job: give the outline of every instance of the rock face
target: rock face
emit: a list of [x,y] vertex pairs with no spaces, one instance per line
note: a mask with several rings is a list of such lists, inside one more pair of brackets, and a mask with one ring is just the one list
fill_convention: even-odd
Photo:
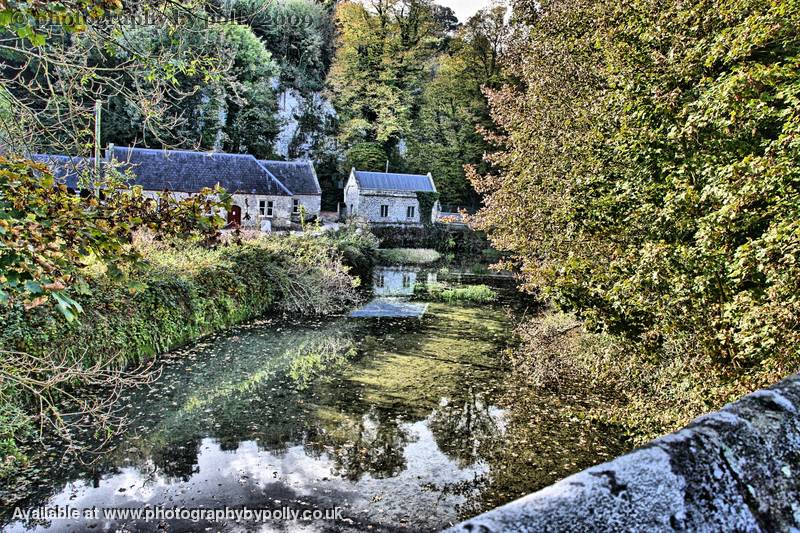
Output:
[[449,532],[494,532],[509,531],[532,532],[630,531],[641,532],[672,531],[797,531],[800,524],[800,376],[794,376],[770,389],[757,392],[712,414],[701,417],[685,429],[657,440],[629,454],[574,475],[550,487],[451,528]]

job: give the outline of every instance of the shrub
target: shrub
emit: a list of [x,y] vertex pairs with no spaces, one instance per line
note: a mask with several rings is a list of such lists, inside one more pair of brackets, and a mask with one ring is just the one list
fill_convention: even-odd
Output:
[[484,233],[475,231],[463,226],[455,227],[444,224],[435,224],[425,227],[375,227],[371,230],[379,240],[382,248],[427,248],[434,249],[443,254],[454,254],[458,256],[479,257],[482,251],[490,246]]
[[379,252],[379,259],[381,263],[392,265],[427,265],[435,263],[441,259],[441,254],[435,250],[427,249],[381,249]]
[[336,231],[327,233],[327,237],[331,243],[342,255],[344,263],[351,268],[353,272],[363,280],[369,279],[373,268],[378,258],[379,241],[366,224],[361,224],[356,220],[351,219]]

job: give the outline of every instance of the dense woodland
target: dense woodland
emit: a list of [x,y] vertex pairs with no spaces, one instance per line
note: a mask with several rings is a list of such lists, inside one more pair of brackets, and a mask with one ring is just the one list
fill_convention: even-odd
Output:
[[[10,41],[0,52],[5,60],[5,88],[13,106],[24,101],[32,114],[27,118],[42,129],[24,139],[31,150],[79,153],[91,152],[92,136],[91,115],[78,113],[74,105],[100,98],[103,106],[101,143],[158,148],[165,146],[252,154],[259,158],[312,158],[326,187],[326,203],[333,208],[338,195],[334,182],[344,179],[353,165],[368,170],[391,169],[398,172],[434,173],[446,204],[477,206],[477,199],[465,176],[464,164],[480,164],[488,145],[476,128],[492,128],[483,88],[497,88],[502,80],[500,58],[508,29],[504,22],[505,7],[486,8],[468,21],[458,22],[452,11],[429,0],[415,1],[377,0],[362,3],[303,0],[229,0],[196,5],[188,16],[168,1],[161,7],[175,20],[170,24],[136,24],[124,19],[101,28],[62,35],[56,28],[46,43],[48,59],[18,52]],[[288,121],[294,126],[286,153],[276,153],[275,141]],[[288,90],[301,103],[286,116],[277,111]],[[52,92],[53,83],[62,87],[71,103],[68,109],[59,106]],[[21,139],[12,133],[18,122],[5,127],[8,139]],[[59,68],[59,59],[76,61],[69,69]]]
[[[92,153],[95,100],[103,101],[101,143],[216,149],[277,158],[275,142],[285,128],[279,111],[288,91],[301,100],[287,157],[313,158],[331,200],[350,167],[434,173],[444,203],[482,207],[471,222],[486,232],[533,295],[571,313],[610,346],[585,365],[604,380],[616,372],[620,391],[644,383],[656,392],[630,401],[648,416],[674,409],[681,411],[651,428],[656,433],[799,369],[800,325],[800,4],[791,0],[634,0],[614,4],[592,0],[521,0],[485,9],[466,22],[429,0],[379,0],[334,2],[245,0],[148,3],[163,17],[158,25],[132,25],[118,15],[124,1],[42,3],[0,2],[0,61],[0,134],[8,156],[38,151]],[[1,159],[0,178],[0,299],[7,305],[37,307],[51,295],[68,309],[87,255],[111,263],[139,226],[199,238],[216,229],[188,227],[211,199],[173,206],[175,215],[130,211],[130,197],[93,205],[37,188],[28,164]],[[35,17],[52,17],[71,8],[89,21],[38,27]],[[27,202],[34,202],[40,222],[32,226],[24,214]],[[69,217],[55,214],[51,205],[68,206]]]

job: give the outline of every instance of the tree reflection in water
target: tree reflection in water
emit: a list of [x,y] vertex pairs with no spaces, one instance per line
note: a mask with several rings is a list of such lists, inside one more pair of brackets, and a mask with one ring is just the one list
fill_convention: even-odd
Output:
[[[132,394],[127,400],[132,429],[91,469],[72,464],[63,469],[49,468],[25,504],[34,506],[56,501],[89,502],[93,505],[131,506],[177,502],[215,506],[263,505],[286,500],[321,506],[344,505],[357,520],[355,530],[374,525],[390,528],[403,524],[413,530],[435,530],[511,495],[505,484],[538,470],[530,468],[530,454],[519,458],[512,451],[537,432],[521,431],[529,417],[511,401],[497,407],[509,393],[509,380],[498,356],[508,340],[512,321],[500,305],[475,308],[432,304],[427,315],[420,320],[359,322],[342,319],[325,323],[269,323],[240,329],[182,353],[166,365],[161,379],[149,389]],[[546,450],[550,445],[538,443],[533,449]]]

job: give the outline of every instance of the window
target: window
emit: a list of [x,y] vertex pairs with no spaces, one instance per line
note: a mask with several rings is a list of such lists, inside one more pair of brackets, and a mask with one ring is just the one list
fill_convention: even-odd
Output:
[[293,213],[295,214],[299,214],[300,212],[300,200],[298,199],[294,199],[293,202]]
[[385,276],[384,274],[380,274],[376,276],[375,282],[376,288],[385,288]]
[[259,203],[259,212],[260,216],[269,218],[273,217],[273,210],[274,204],[272,201],[260,200]]
[[408,206],[407,211],[407,218],[415,218],[415,214],[416,208],[415,206]]
[[389,206],[387,205],[381,205],[380,208],[380,216],[383,218],[387,218],[389,215]]
[[411,278],[409,274],[404,272],[402,282],[403,288],[410,288],[411,286]]

